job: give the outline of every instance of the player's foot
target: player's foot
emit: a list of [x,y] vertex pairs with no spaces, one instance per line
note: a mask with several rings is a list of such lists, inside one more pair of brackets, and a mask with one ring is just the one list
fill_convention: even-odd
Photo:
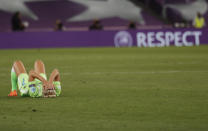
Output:
[[17,96],[17,91],[15,90],[13,91],[11,91],[9,95],[8,93],[8,96]]

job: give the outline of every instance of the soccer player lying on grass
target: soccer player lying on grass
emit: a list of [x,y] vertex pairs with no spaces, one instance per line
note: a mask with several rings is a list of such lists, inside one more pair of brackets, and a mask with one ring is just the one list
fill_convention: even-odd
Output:
[[17,85],[19,90],[21,96],[40,97],[55,97],[60,95],[61,91],[60,79],[60,75],[57,69],[54,69],[50,76],[50,78],[48,82],[46,76],[44,63],[40,60],[37,60],[34,65],[34,70],[31,70],[29,73],[29,77],[22,62],[20,61],[15,61],[12,68],[11,73],[11,78],[12,90],[8,96],[17,96]]

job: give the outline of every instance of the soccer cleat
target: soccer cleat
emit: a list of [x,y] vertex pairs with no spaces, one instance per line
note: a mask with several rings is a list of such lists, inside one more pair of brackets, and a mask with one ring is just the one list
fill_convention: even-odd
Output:
[[13,91],[11,91],[9,95],[8,93],[8,96],[17,96],[17,91],[15,90]]

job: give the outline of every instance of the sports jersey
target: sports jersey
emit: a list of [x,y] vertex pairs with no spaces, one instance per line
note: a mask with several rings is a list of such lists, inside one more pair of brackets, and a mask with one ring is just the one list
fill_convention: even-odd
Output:
[[[14,78],[17,77],[15,72],[15,74],[14,76],[13,74],[11,79],[13,84],[16,80],[18,86],[19,92],[20,90],[20,95],[22,96],[39,97],[43,97],[43,92],[42,94],[43,89],[42,82],[40,80],[36,79],[33,81],[29,81],[29,77],[28,74],[25,73],[19,74],[18,78]],[[61,86],[60,81],[54,81],[53,83],[55,88],[56,94],[56,96],[59,96],[61,92]],[[39,74],[46,80],[47,80],[46,74]]]

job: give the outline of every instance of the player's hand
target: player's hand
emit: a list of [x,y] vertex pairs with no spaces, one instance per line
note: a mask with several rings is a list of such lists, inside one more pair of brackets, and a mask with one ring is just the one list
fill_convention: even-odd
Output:
[[56,93],[55,90],[54,85],[49,83],[48,81],[47,83],[43,83],[43,96],[47,98],[48,97],[56,97]]

